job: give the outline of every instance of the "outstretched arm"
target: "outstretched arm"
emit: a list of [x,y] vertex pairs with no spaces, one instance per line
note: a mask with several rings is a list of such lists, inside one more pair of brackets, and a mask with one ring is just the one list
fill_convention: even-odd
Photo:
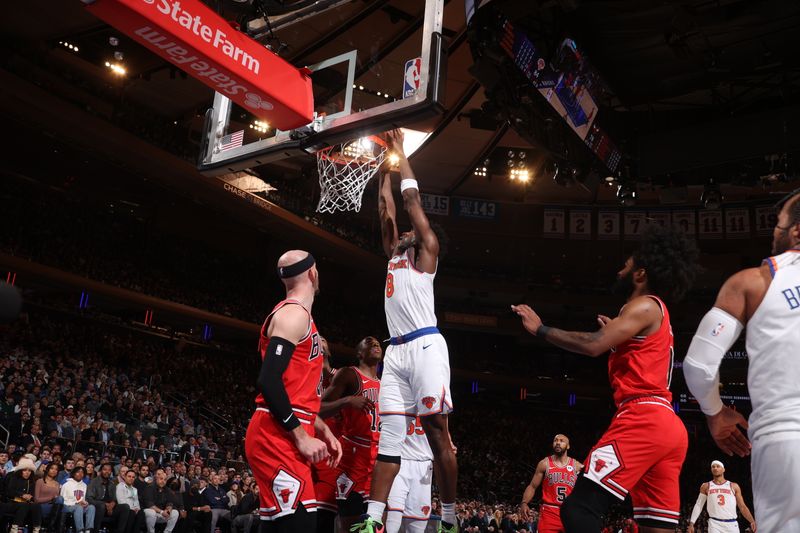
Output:
[[736,498],[737,506],[744,517],[747,521],[753,533],[757,532],[756,531],[756,525],[755,520],[752,514],[744,501],[742,496],[742,492],[738,484],[732,482],[732,487],[734,491]]
[[594,357],[601,355],[619,344],[647,331],[652,327],[661,322],[662,316],[659,306],[652,298],[644,297],[638,297],[627,304],[623,309],[618,317],[612,320],[605,317],[597,317],[602,328],[594,332],[573,332],[544,326],[540,317],[528,305],[512,305],[511,310],[521,317],[526,330],[533,335],[541,336],[550,343],[569,351]]
[[391,258],[398,239],[398,235],[396,223],[396,209],[391,187],[390,173],[388,171],[379,171],[379,190],[378,207],[381,229],[383,247],[387,257]]
[[402,144],[403,140],[401,130],[394,130],[387,135],[391,150],[398,156],[401,179],[401,192],[404,202],[404,206],[409,215],[420,249],[419,255],[415,260],[418,269],[428,273],[434,273],[439,252],[439,242],[422,207],[421,199],[416,178],[412,169],[404,153]]

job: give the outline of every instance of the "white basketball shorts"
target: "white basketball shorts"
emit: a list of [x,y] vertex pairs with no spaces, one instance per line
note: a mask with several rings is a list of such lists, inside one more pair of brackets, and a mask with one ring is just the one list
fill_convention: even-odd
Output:
[[800,432],[783,431],[762,436],[752,440],[751,458],[755,519],[759,533],[800,533],[800,484],[798,480],[800,476]]
[[386,350],[379,399],[380,415],[393,415],[424,416],[441,413],[446,414],[452,411],[453,405],[450,389],[450,376],[449,355],[446,342],[440,333],[423,336],[403,344],[389,346]]
[[[387,502],[388,511],[402,512],[405,520],[427,521],[431,511],[431,493],[433,469],[433,461],[419,461],[402,459],[400,470],[393,483]],[[425,528],[423,523],[421,531]]]
[[[710,518],[708,520],[708,533],[740,533],[739,525],[737,521],[729,522],[725,522],[714,520]],[[760,525],[759,528],[760,531]]]

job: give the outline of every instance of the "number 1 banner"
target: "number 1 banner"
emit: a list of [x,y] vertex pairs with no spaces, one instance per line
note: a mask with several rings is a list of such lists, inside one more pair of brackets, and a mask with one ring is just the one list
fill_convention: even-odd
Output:
[[563,238],[565,235],[565,211],[562,209],[545,209],[544,212],[543,237],[548,238]]

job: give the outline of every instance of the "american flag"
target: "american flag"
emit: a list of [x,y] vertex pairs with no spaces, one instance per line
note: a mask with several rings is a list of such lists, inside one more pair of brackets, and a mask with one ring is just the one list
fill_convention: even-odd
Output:
[[220,142],[220,151],[224,151],[236,148],[242,146],[243,142],[244,130],[242,130],[229,134],[223,137]]

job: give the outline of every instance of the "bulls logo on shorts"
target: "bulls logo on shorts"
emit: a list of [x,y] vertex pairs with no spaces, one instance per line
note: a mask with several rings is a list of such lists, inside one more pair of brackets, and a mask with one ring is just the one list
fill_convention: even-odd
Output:
[[272,483],[272,489],[276,500],[281,510],[284,511],[295,508],[302,486],[302,482],[281,468]]
[[344,500],[348,497],[353,488],[354,484],[353,480],[345,473],[343,473],[338,476],[336,483],[337,491],[337,499]]

